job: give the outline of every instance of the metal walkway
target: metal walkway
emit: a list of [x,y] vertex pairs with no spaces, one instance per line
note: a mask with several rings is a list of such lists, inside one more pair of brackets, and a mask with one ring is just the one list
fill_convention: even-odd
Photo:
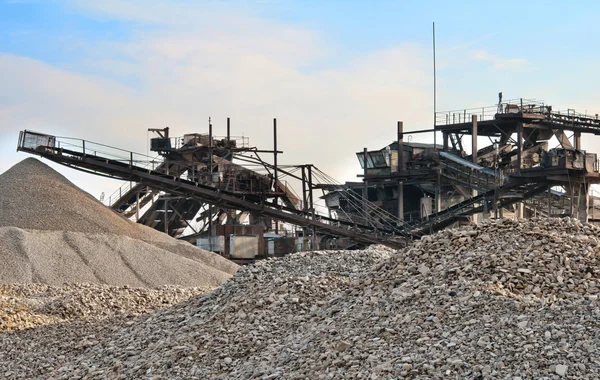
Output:
[[439,152],[439,162],[442,176],[456,184],[462,185],[474,190],[481,191],[486,191],[492,189],[505,181],[505,177],[499,178],[500,174],[495,173],[492,169],[486,168],[473,163],[448,152]]
[[[448,153],[440,153],[440,163],[443,175],[481,193],[443,210],[432,214],[425,220],[411,224],[399,222],[391,224],[392,218],[380,224],[375,221],[385,217],[375,205],[367,204],[363,216],[358,218],[344,217],[334,218],[271,202],[258,203],[247,199],[243,193],[222,190],[208,184],[181,178],[176,168],[170,168],[170,174],[165,173],[162,162],[148,156],[78,139],[62,138],[29,131],[21,131],[17,150],[37,155],[66,166],[86,172],[132,182],[129,186],[121,189],[112,207],[129,211],[140,193],[143,199],[149,201],[158,191],[224,208],[253,212],[306,228],[313,228],[334,235],[350,238],[357,242],[372,244],[381,244],[394,248],[400,248],[406,246],[406,240],[428,234],[450,225],[470,215],[487,210],[496,196],[500,207],[523,201],[543,192],[547,189],[546,185],[530,184],[502,179],[502,183],[497,181],[497,175],[490,170]],[[363,199],[359,197],[354,200],[359,208]],[[186,211],[184,201],[180,212]]]
[[153,159],[145,155],[83,140],[59,137],[28,131],[21,131],[17,150],[43,157],[57,163],[86,172],[138,183],[156,190],[161,190],[173,195],[198,199],[206,203],[226,208],[250,211],[303,227],[312,228],[339,236],[347,237],[359,242],[370,244],[381,244],[394,248],[400,248],[406,245],[406,232],[401,225],[396,229],[374,229],[373,226],[335,219],[272,203],[257,203],[246,200],[243,195],[222,190],[197,182],[186,180],[174,175],[165,174],[157,169],[158,165],[142,167],[139,163],[147,163]]

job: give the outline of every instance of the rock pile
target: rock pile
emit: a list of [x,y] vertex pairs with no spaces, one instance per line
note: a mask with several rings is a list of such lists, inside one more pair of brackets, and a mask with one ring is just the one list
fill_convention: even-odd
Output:
[[80,284],[72,284],[55,287],[41,284],[30,284],[26,285],[15,284],[11,285],[0,285],[0,332],[26,329],[54,323],[72,322],[78,320],[101,319],[119,317],[128,317],[145,313],[180,302],[200,293],[206,293],[211,289],[193,288],[167,287],[156,289],[106,286],[102,285]]
[[[600,308],[598,301],[600,269],[600,228],[567,219],[498,220],[464,228],[447,230],[422,239],[399,253],[375,248],[366,251],[301,253],[244,267],[227,283],[210,293],[125,323],[101,326],[106,333],[98,336],[96,326],[75,326],[66,331],[58,325],[0,335],[0,366],[8,377],[101,378],[217,378],[302,379],[357,378],[370,379],[407,377],[416,378],[600,378],[599,344]],[[62,336],[57,349],[57,336]]]
[[3,264],[0,268],[0,283],[42,283],[54,285],[65,283],[86,283],[148,287],[175,285],[214,288],[226,281],[237,269],[237,265],[213,253],[204,251],[149,228],[130,222],[103,205],[88,194],[82,191],[53,169],[33,158],[29,158],[14,166],[0,176],[0,259]]
[[[121,375],[126,378],[150,377],[161,372],[167,378],[203,378],[227,374],[243,355],[253,352],[257,355],[279,336],[283,337],[293,328],[302,327],[293,323],[290,307],[302,316],[306,303],[324,304],[344,284],[362,274],[365,269],[390,256],[390,251],[385,251],[303,253],[276,260],[269,260],[245,267],[231,280],[206,297],[195,297],[185,302],[152,314],[124,322],[117,320],[103,320],[99,323],[56,324],[7,334],[0,334],[0,367],[8,378],[33,378],[38,377],[69,378],[84,377],[115,378]],[[240,319],[245,326],[243,330],[236,330]],[[293,293],[283,293],[282,287]],[[193,337],[199,339],[198,343],[193,342]],[[306,288],[301,293],[296,290]]]

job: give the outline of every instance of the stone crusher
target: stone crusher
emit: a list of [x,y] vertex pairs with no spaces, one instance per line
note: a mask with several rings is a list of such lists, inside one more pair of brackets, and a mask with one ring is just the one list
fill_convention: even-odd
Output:
[[[208,145],[204,136],[195,135],[172,140],[165,133],[153,142],[153,150],[160,152],[161,159],[79,139],[64,138],[23,130],[19,137],[18,150],[40,156],[69,167],[93,174],[106,176],[131,182],[128,188],[119,190],[121,196],[109,196],[118,208],[141,214],[142,200],[147,197],[146,206],[159,210],[164,204],[151,199],[159,192],[164,195],[197,201],[210,209],[208,225],[218,214],[214,208],[227,213],[233,210],[239,215],[244,212],[257,218],[266,218],[278,220],[306,228],[368,244],[381,244],[395,248],[405,247],[407,234],[402,225],[387,224],[385,228],[378,228],[371,224],[364,224],[351,221],[339,220],[327,215],[320,215],[305,207],[297,209],[299,198],[291,196],[282,183],[278,181],[277,166],[271,171],[273,179],[269,175],[260,177],[246,170],[239,170],[233,181],[222,172],[218,172],[218,164],[224,164],[223,158],[229,160],[228,154],[237,154],[242,151],[257,153],[265,152],[255,148],[232,146],[227,139],[219,141],[230,146],[221,146],[208,137]],[[161,216],[169,221],[169,209]],[[148,221],[156,222],[161,218],[147,217]],[[136,211],[131,208],[135,196]],[[187,216],[182,214],[179,219],[184,221]]]

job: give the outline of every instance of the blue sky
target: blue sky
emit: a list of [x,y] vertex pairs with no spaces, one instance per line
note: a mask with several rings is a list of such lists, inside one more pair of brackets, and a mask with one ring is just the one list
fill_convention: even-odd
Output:
[[[223,130],[225,117],[231,116],[235,132],[249,136],[256,146],[270,146],[270,121],[277,116],[285,163],[314,163],[340,180],[353,180],[359,169],[354,153],[364,147],[377,148],[393,140],[396,120],[404,120],[407,130],[432,127],[432,21],[437,22],[438,110],[494,105],[499,90],[508,98],[538,98],[560,109],[572,108],[593,113],[600,112],[597,70],[600,2],[518,1],[491,2],[475,1],[174,1],[158,0],[136,1],[54,1],[0,0],[0,173],[24,157],[13,150],[19,130],[26,128],[83,138],[138,150],[146,149],[147,128],[173,127],[175,133],[204,132],[208,116],[213,118],[217,132]],[[78,184],[97,196],[103,186],[115,186],[103,180],[92,180],[77,173],[61,170]],[[583,148],[600,150],[600,143],[591,137]]]

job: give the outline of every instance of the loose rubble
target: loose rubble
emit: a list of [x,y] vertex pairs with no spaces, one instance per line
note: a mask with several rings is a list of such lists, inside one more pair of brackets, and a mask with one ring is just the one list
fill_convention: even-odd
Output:
[[[598,352],[600,324],[599,287],[600,228],[566,218],[554,219],[488,221],[479,225],[441,231],[397,252],[375,248],[364,251],[300,253],[242,268],[232,279],[208,295],[202,295],[122,324],[103,325],[103,334],[95,334],[94,326],[69,326],[68,332],[58,324],[0,335],[0,364],[5,377],[102,378],[257,378],[261,379],[398,378],[600,378]],[[89,341],[71,348],[63,342]],[[57,351],[55,337],[63,334]]]
[[52,286],[40,284],[14,284],[12,285],[0,285],[0,332],[20,330],[56,323],[72,322],[76,320],[94,320],[119,317],[129,317],[142,314],[183,301],[197,294],[208,293],[211,289],[196,288],[166,287],[154,289],[85,284],[72,284],[60,286]]

